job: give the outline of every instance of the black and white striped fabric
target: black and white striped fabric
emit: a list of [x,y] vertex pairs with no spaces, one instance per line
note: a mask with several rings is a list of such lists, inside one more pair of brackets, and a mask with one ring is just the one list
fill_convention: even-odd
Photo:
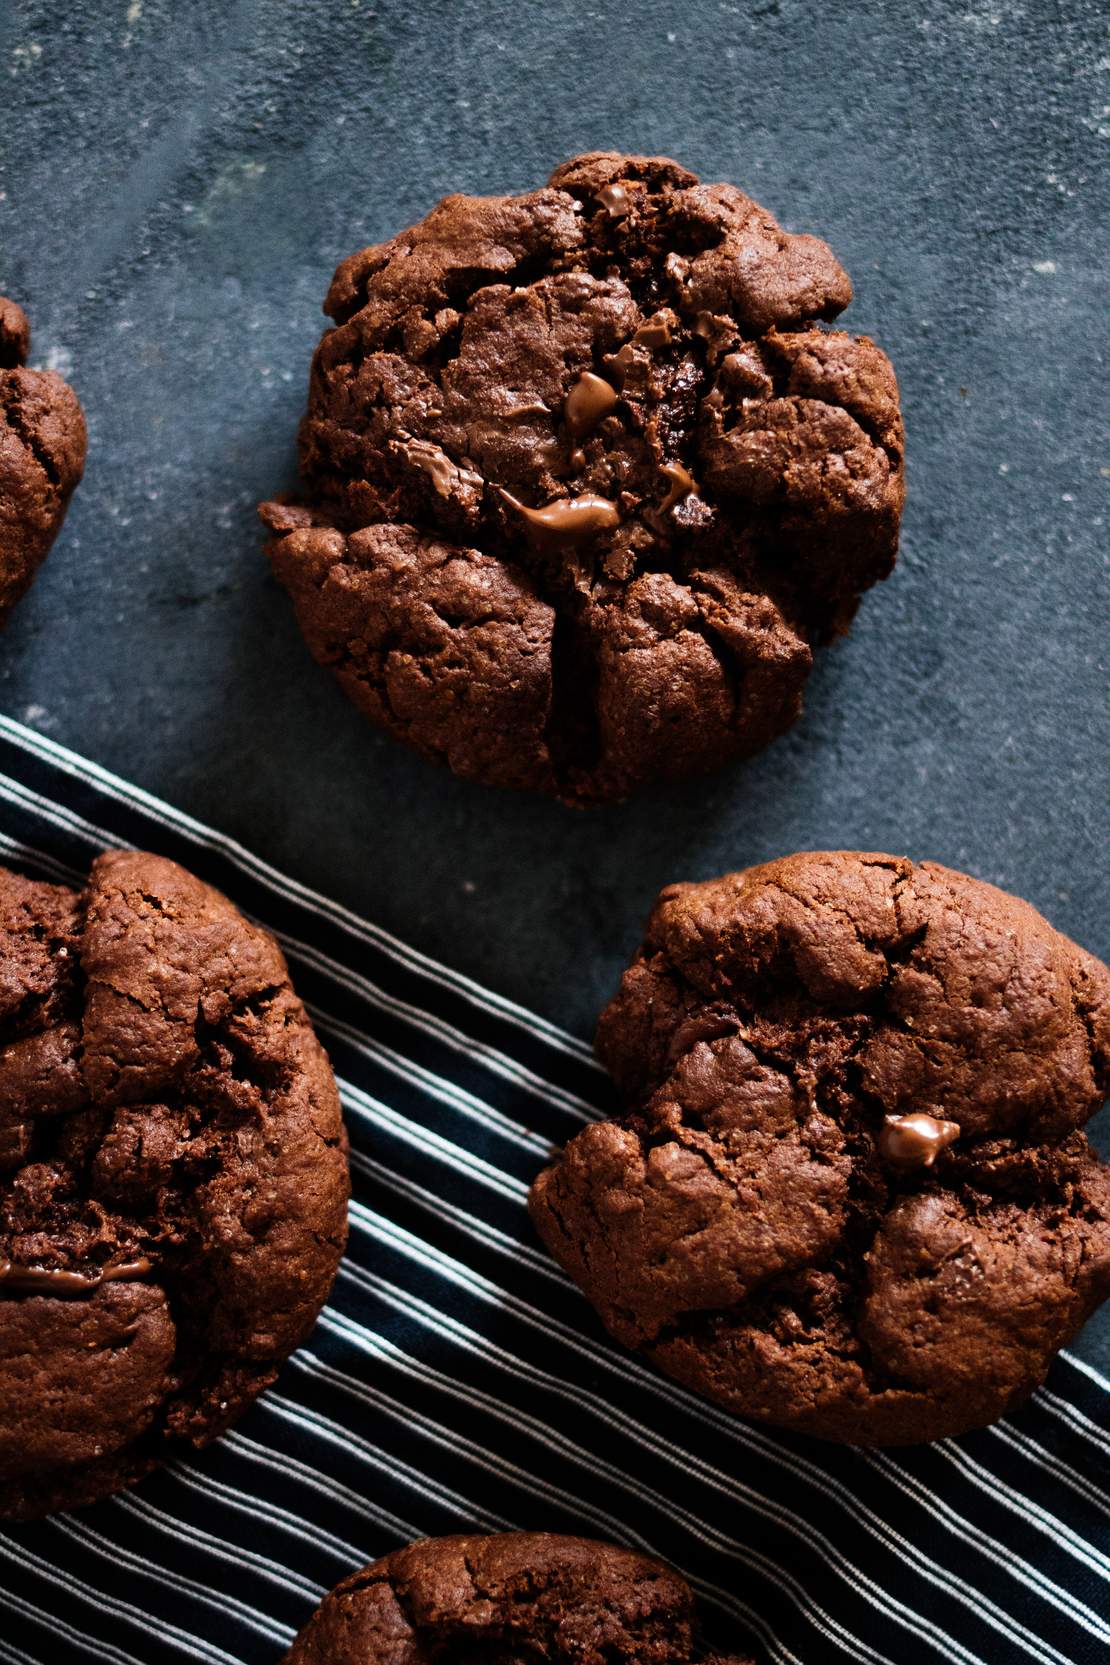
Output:
[[317,1330],[245,1421],[213,1449],[88,1512],[0,1531],[0,1660],[6,1665],[274,1664],[324,1592],[352,1568],[413,1537],[472,1528],[574,1530],[651,1549],[688,1572],[727,1640],[779,1665],[926,1665],[1090,1665],[1110,1658],[1110,1384],[1067,1355],[1020,1415],[962,1440],[896,1453],[822,1447],[734,1421],[616,1349],[573,1287],[537,1247],[524,1210],[527,1186],[548,1149],[606,1107],[606,1084],[584,1042],[435,962],[257,859],[234,842],[10,720],[0,718],[0,859],[41,876],[77,882],[99,849],[129,844],[176,857],[278,935],[339,1076],[352,1141],[354,1180],[350,1249]]

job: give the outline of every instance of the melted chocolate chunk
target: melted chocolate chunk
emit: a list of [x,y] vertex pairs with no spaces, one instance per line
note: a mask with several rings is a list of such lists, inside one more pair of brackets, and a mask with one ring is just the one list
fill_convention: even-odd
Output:
[[564,418],[569,432],[575,441],[587,437],[616,405],[618,397],[616,390],[607,381],[591,372],[585,371],[578,376],[568,395],[564,408]]
[[447,498],[467,487],[480,489],[484,482],[479,474],[452,460],[440,447],[424,441],[408,440],[401,443],[404,453],[408,459],[427,474],[439,496]]
[[664,465],[661,471],[670,486],[660,506],[660,512],[667,512],[689,494],[697,491],[697,486],[692,474],[680,463],[672,462]]
[[614,182],[601,187],[597,194],[597,199],[608,214],[615,219],[624,218],[631,210],[631,197],[627,188],[620,183]]
[[878,1147],[884,1159],[897,1167],[908,1168],[931,1167],[939,1154],[960,1137],[960,1124],[918,1112],[902,1116],[888,1118],[879,1134]]
[[584,494],[580,497],[558,499],[539,508],[532,508],[520,503],[507,492],[504,497],[526,522],[529,537],[542,548],[557,550],[571,548],[596,537],[599,533],[612,530],[620,524],[620,515],[615,503],[593,494]]
[[678,326],[678,320],[675,314],[668,309],[664,309],[645,321],[636,331],[632,337],[632,341],[651,349],[662,348],[672,344],[672,330]]

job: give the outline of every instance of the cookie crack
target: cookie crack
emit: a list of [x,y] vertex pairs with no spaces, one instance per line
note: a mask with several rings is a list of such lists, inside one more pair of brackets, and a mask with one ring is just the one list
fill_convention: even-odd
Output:
[[550,651],[551,691],[549,710],[544,730],[544,741],[560,793],[574,793],[578,784],[596,770],[601,753],[601,733],[595,694],[599,677],[599,667],[581,618],[582,604],[578,598],[547,597],[555,612]]
[[47,513],[55,512],[61,489],[61,479],[56,462],[48,447],[44,445],[32,424],[27,421],[23,407],[23,395],[16,378],[21,372],[11,373],[0,372],[0,412],[28,455],[33,458],[51,488],[51,501]]

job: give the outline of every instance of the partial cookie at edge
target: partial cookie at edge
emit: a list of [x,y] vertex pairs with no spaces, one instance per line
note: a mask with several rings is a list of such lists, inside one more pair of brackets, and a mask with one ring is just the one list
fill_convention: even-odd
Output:
[[14,302],[0,296],[0,628],[31,582],[61,527],[72,492],[82,477],[88,438],[82,408],[71,387],[56,373],[25,368],[30,346],[30,327],[24,311]]
[[518,1532],[428,1539],[405,1546],[348,1578],[329,1594],[295,1641],[285,1665],[390,1665],[402,1657],[414,1662],[439,1658],[443,1647],[459,1649],[459,1657],[507,1665],[534,1651],[553,1665],[751,1665],[750,1661],[703,1652],[694,1633],[694,1596],[683,1578],[661,1561],[613,1545],[553,1534]]
[[133,851],[99,857],[80,893],[0,869],[0,1431],[0,1514],[24,1518],[87,1502],[126,1485],[175,1453],[206,1444],[241,1414],[307,1332],[328,1294],[345,1240],[348,1185],[345,1140],[334,1079],[271,936],[244,920],[227,900],[173,863]]

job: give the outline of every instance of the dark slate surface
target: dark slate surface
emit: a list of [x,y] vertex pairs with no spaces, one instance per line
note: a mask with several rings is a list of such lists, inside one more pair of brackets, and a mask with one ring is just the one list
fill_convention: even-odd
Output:
[[[1,708],[236,835],[271,860],[503,991],[584,1033],[615,981],[657,887],[808,846],[862,846],[937,858],[1018,891],[1095,952],[1110,957],[1107,682],[1105,296],[1110,53],[1096,0],[881,0],[822,8],[799,0],[585,5],[571,0],[413,5],[396,0],[72,1],[0,5],[0,285],[33,311],[36,360],[71,373],[91,420],[90,468],[62,538],[0,645]],[[309,658],[262,560],[253,504],[293,479],[293,438],[327,281],[339,256],[408,225],[447,190],[524,190],[567,154],[594,146],[669,152],[704,175],[741,183],[792,227],[826,235],[857,283],[847,324],[876,335],[899,369],[909,436],[909,500],[898,572],[867,600],[851,638],[823,658],[799,727],[748,768],[590,816],[465,785],[370,730]],[[1106,1315],[1080,1348],[1110,1363]]]

